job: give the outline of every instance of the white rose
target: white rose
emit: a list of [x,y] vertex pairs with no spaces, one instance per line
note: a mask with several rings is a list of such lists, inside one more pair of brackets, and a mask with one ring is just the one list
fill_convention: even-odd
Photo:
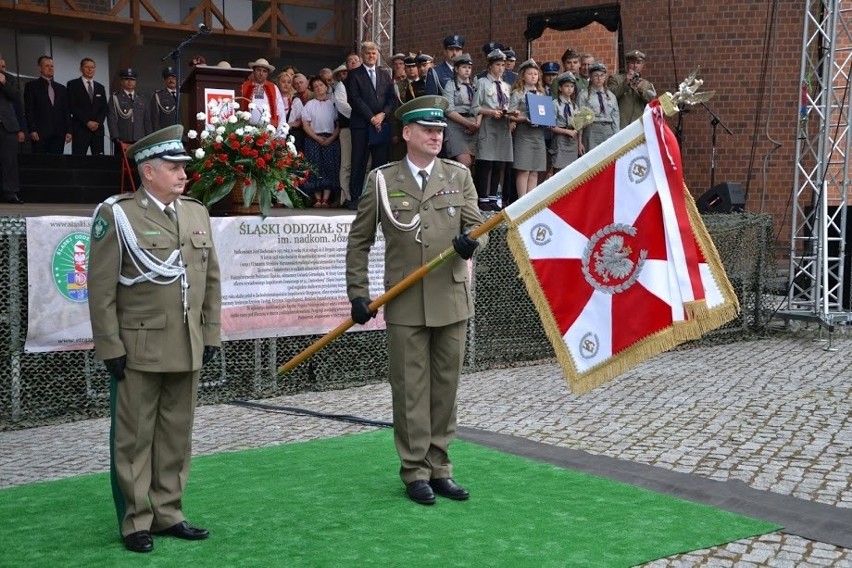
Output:
[[200,159],[204,158],[205,154],[205,151],[201,148],[197,148],[194,153],[196,159]]
[[214,140],[214,141],[218,143],[222,143],[223,142],[223,138],[221,135],[217,135]]
[[233,114],[227,118],[229,123],[234,124],[238,121],[238,119],[236,115]]
[[237,102],[233,101],[230,103],[230,107],[233,109],[238,109],[240,106],[241,105]]
[[274,133],[277,131],[276,127],[270,124],[266,126],[266,128],[270,133]]
[[247,111],[241,111],[239,115],[241,119],[247,121],[251,119],[251,113]]
[[225,133],[226,129],[224,126],[218,126],[216,129],[216,133],[220,135]]
[[187,137],[190,139],[196,139],[196,138],[198,135],[197,131],[194,130],[194,129],[187,131]]
[[201,121],[206,120],[207,116],[206,113],[202,112],[198,112],[196,116],[197,120]]
[[205,130],[200,133],[200,138],[201,140],[205,140],[210,136],[210,132],[207,130]]
[[238,128],[234,131],[237,136],[243,136],[244,134],[244,129],[242,128]]

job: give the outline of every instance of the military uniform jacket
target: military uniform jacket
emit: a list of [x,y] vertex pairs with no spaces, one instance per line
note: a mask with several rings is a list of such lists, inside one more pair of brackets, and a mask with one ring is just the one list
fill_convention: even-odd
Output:
[[624,128],[628,125],[642,116],[645,105],[657,96],[653,85],[645,79],[643,84],[644,88],[641,93],[629,85],[625,74],[618,74],[609,77],[607,81],[607,87],[617,97],[620,117],[620,128]]
[[135,92],[132,101],[125,91],[121,90],[112,94],[109,104],[107,121],[111,138],[117,138],[124,142],[135,142],[153,131],[148,131],[147,102],[144,96],[139,91]]
[[176,124],[175,115],[177,104],[176,97],[167,89],[159,89],[152,94],[149,101],[146,116],[148,123],[146,127],[147,132],[154,132],[163,128]]
[[[183,372],[201,369],[203,346],[220,346],[220,277],[207,210],[199,201],[183,196],[175,202],[179,230],[141,188],[133,195],[124,195],[110,198],[96,210],[92,227],[89,266],[89,307],[97,357],[104,360],[126,355],[128,368],[149,372]],[[114,209],[119,206],[123,209],[141,248],[164,260],[176,249],[180,248],[187,273],[188,312],[185,323],[180,279],[163,286],[146,280],[131,286],[121,285],[118,280],[119,270],[125,276],[135,278],[139,272],[126,248],[119,244],[115,224]]]
[[[377,226],[381,225],[386,245],[384,283],[385,289],[389,289],[452,246],[452,239],[460,233],[471,230],[482,223],[471,173],[465,166],[451,160],[436,159],[425,189],[421,190],[405,160],[394,162],[371,172],[359,203],[359,208],[350,230],[347,247],[347,293],[349,298],[369,297],[368,278],[368,253],[376,237]],[[384,317],[386,322],[399,325],[440,327],[468,319],[473,313],[468,262],[453,254],[449,259],[385,305]],[[419,230],[403,231],[394,225],[378,198],[376,179],[380,170],[386,182],[391,214],[399,223],[409,223],[418,212],[421,219]],[[487,244],[487,234],[479,237],[480,249]]]

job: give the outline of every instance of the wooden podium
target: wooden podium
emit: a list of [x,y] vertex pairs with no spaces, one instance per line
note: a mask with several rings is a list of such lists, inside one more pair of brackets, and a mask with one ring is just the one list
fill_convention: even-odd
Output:
[[182,91],[186,96],[183,100],[187,102],[186,108],[188,112],[182,117],[185,130],[193,129],[198,130],[200,125],[196,117],[199,112],[206,112],[206,105],[205,90],[211,89],[232,91],[234,97],[240,96],[242,82],[243,83],[253,71],[247,68],[226,68],[202,65],[193,68],[181,87]]

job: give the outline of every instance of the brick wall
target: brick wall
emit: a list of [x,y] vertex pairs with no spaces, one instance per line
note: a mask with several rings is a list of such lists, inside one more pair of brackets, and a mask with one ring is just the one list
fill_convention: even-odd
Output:
[[[774,41],[766,45],[765,34],[771,23],[768,4],[736,0],[649,0],[620,3],[624,50],[640,48],[648,55],[644,76],[654,83],[659,93],[673,89],[698,64],[707,87],[718,93],[709,105],[734,134],[717,129],[716,184],[729,180],[749,187],[747,210],[772,212],[782,241],[789,240],[789,228],[782,227],[793,186],[799,74],[805,6],[800,1],[784,0],[778,1]],[[524,35],[527,15],[569,9],[563,0],[489,0],[476,3],[461,3],[461,9],[447,9],[448,2],[435,0],[396,0],[396,43],[399,49],[421,49],[440,57],[442,38],[451,33],[463,34],[478,69],[485,66],[481,46],[491,39],[515,46],[521,61],[526,53]],[[711,116],[701,106],[683,116],[683,163],[687,184],[696,197],[709,188],[711,159]],[[612,70],[617,56],[617,36],[598,26],[571,32],[548,31],[531,45],[535,61],[557,60],[567,46],[595,52]],[[578,0],[569,4],[571,8],[601,6],[601,0]],[[774,140],[781,145],[774,152]]]

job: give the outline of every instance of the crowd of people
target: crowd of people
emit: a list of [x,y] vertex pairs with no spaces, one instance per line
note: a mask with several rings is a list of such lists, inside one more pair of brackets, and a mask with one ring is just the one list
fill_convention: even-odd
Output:
[[[518,64],[515,52],[494,41],[482,46],[488,67],[475,74],[471,54],[464,52],[465,40],[458,34],[443,39],[444,61],[437,63],[432,56],[422,53],[396,53],[389,60],[390,67],[379,66],[379,47],[370,41],[361,44],[359,53],[352,53],[335,69],[325,68],[308,78],[289,65],[274,78],[281,96],[264,96],[261,86],[276,69],[264,59],[249,63],[256,94],[245,97],[260,105],[269,105],[270,113],[288,126],[298,147],[315,167],[305,190],[313,195],[313,207],[341,206],[356,210],[368,170],[402,158],[405,152],[400,122],[393,117],[394,109],[422,95],[435,95],[447,99],[447,129],[441,156],[448,157],[472,169],[481,210],[496,210],[521,196],[638,117],[647,102],[657,97],[652,83],[641,77],[646,55],[636,49],[626,54],[627,68],[624,73],[612,74],[592,54],[566,49],[560,62],[550,60],[540,65],[531,59]],[[551,95],[556,125],[544,126],[532,122],[527,107],[527,94]],[[579,110],[587,108],[587,122],[574,120]]]
[[[488,66],[476,74],[462,35],[450,35],[443,40],[443,61],[439,63],[426,53],[395,53],[387,66],[379,66],[379,47],[366,41],[337,68],[324,68],[310,77],[287,65],[274,75],[276,68],[262,57],[247,64],[253,70],[242,86],[242,100],[252,101],[256,120],[261,120],[257,109],[266,108],[275,126],[294,137],[295,145],[314,167],[305,188],[316,208],[340,206],[355,210],[369,169],[401,158],[405,151],[400,122],[392,117],[395,108],[421,95],[443,96],[448,102],[448,126],[442,154],[472,168],[481,210],[498,210],[638,118],[645,104],[657,96],[652,84],[641,76],[646,55],[637,49],[626,54],[626,71],[612,75],[592,54],[566,49],[560,61],[547,61],[540,64],[531,59],[518,64],[515,51],[493,41],[482,47]],[[53,80],[53,58],[44,55],[38,59],[39,77],[23,86],[23,106],[15,95],[14,77],[0,71],[0,163],[3,174],[2,200],[19,203],[17,176],[10,161],[22,137],[30,137],[34,153],[62,153],[70,140],[72,154],[103,154],[106,123],[117,152],[160,128],[176,123],[177,77],[173,67],[162,69],[163,87],[146,97],[136,91],[137,72],[131,68],[119,70],[121,88],[108,96],[103,85],[95,80],[96,62],[86,57],[80,63],[80,77],[63,86]],[[526,100],[528,94],[551,95],[557,124],[543,127],[531,122]],[[585,108],[595,117],[586,124],[577,124],[577,112]],[[207,64],[200,56],[191,65]]]

